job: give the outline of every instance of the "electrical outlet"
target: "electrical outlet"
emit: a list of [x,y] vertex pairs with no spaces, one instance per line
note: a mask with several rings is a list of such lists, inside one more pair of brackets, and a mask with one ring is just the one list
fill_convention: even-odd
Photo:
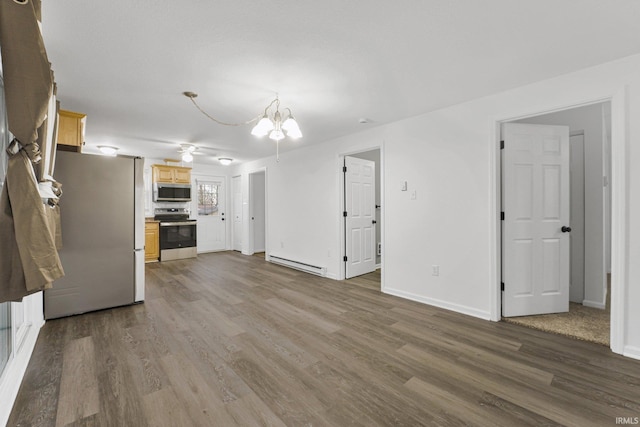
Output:
[[439,276],[439,265],[432,265],[432,276]]
[[416,200],[417,198],[417,192],[416,190],[412,190],[410,196],[411,200]]

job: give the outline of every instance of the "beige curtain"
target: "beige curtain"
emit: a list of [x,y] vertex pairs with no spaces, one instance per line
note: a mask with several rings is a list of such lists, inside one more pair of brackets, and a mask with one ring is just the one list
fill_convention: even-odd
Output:
[[4,184],[0,196],[0,301],[19,300],[24,296],[51,287],[52,282],[64,275],[56,248],[59,232],[55,225],[59,222],[59,209],[42,202],[32,164],[41,161],[38,143],[38,130],[45,120],[53,90],[53,76],[39,28],[40,10],[40,0],[0,0],[0,49],[2,60],[8,126],[15,139],[13,143]]
[[0,0],[0,45],[2,56],[3,72],[9,129],[23,146],[28,146],[38,140],[37,130],[42,124],[45,118],[53,87],[53,76],[41,35],[37,19],[40,9],[40,1],[26,0],[22,1],[10,0]]
[[24,150],[20,150],[9,159],[6,179],[0,199],[0,302],[20,300],[23,296],[51,287],[53,281],[65,275],[56,250],[54,230],[49,225],[55,221],[55,211],[50,207],[42,203],[30,160]]

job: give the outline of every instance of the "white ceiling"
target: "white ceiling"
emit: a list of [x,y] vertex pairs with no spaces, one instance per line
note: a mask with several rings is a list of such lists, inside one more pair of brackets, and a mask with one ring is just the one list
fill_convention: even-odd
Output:
[[[42,0],[43,36],[56,79],[62,108],[87,113],[86,152],[101,144],[116,145],[123,154],[176,159],[179,143],[193,143],[201,148],[195,162],[217,164],[215,157],[229,157],[243,162],[275,154],[275,143],[250,136],[250,127],[222,127],[203,116],[181,92],[192,91],[199,94],[197,100],[208,113],[225,122],[241,122],[257,117],[278,92],[282,106],[292,108],[305,137],[296,142],[281,141],[281,151],[298,148],[379,125],[640,52],[640,2],[636,0],[481,0],[414,0],[232,1],[120,0],[98,1],[74,0]],[[371,123],[359,124],[359,118],[367,118]]]

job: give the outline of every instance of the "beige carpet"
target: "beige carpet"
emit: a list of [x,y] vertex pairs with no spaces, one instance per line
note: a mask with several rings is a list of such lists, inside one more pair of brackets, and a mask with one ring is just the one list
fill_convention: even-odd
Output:
[[605,310],[583,306],[582,304],[570,302],[569,312],[543,315],[503,318],[504,321],[548,332],[560,334],[582,340],[604,345],[610,347],[610,335],[611,281],[610,274],[607,277],[607,285],[608,289]]
[[610,311],[588,307],[575,303],[570,303],[570,309],[568,313],[562,313],[532,316],[515,317],[502,319],[508,322],[548,332],[560,334],[587,341],[609,346],[610,328]]

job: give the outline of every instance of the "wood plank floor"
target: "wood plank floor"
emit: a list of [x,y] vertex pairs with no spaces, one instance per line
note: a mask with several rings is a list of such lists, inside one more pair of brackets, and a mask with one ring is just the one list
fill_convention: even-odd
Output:
[[606,347],[504,323],[488,322],[379,293],[379,275],[373,274],[343,282],[323,279],[232,252],[205,254],[196,259],[147,264],[147,296],[146,303],[46,322],[42,330],[9,421],[8,426],[374,426],[467,425],[490,426],[549,425],[594,426],[616,425],[616,417],[640,417],[640,362],[614,355]]

